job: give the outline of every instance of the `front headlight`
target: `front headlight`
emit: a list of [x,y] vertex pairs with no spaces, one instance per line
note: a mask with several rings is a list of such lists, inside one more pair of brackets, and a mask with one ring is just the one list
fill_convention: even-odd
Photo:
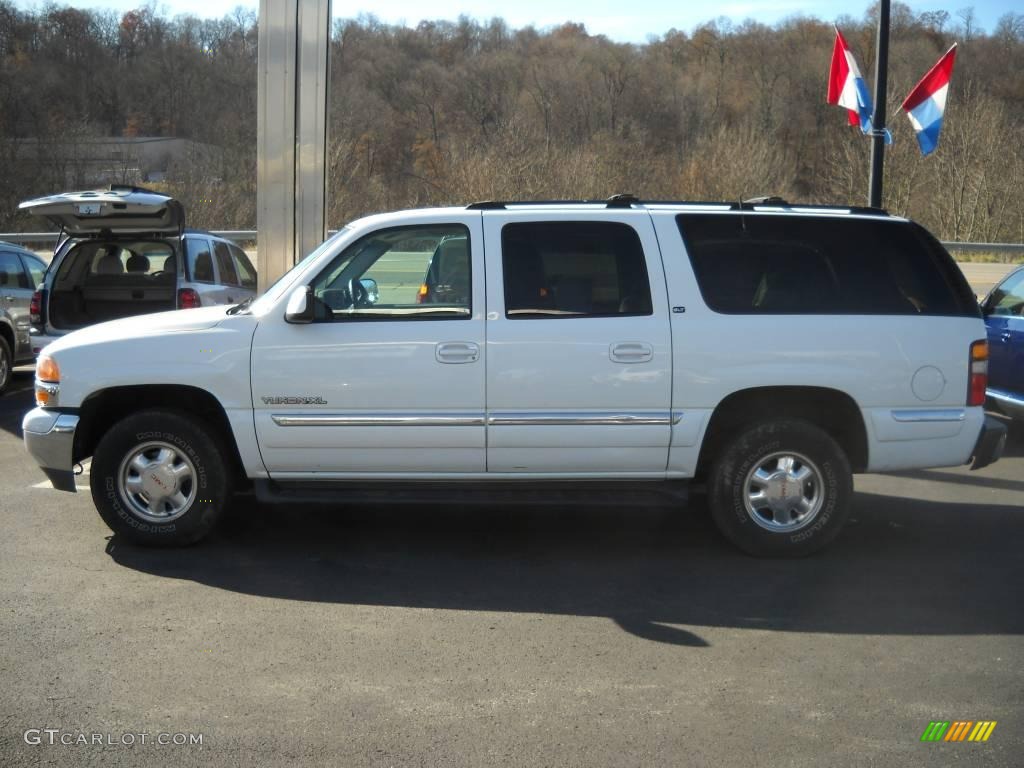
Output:
[[60,371],[57,362],[44,352],[38,358],[36,367],[35,396],[37,406],[44,407],[54,407],[58,405],[60,385]]

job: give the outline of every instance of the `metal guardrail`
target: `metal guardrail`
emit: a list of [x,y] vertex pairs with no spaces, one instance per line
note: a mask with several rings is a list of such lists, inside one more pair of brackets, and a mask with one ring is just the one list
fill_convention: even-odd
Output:
[[[980,253],[1024,254],[1024,244],[1006,243],[947,242],[941,244],[951,252]],[[0,241],[5,241],[17,244],[43,244],[55,242],[58,236],[56,232],[43,232],[41,233],[0,233]],[[214,235],[239,242],[256,242],[258,238],[256,230],[212,230]],[[331,230],[328,234],[333,234],[336,230]]]
[[1024,244],[1000,243],[949,242],[943,242],[942,245],[948,250],[952,252],[963,252],[967,253],[972,252],[1018,254],[1024,254]]
[[[0,240],[16,244],[40,244],[55,243],[60,233],[56,232],[39,232],[35,233],[0,233]],[[249,242],[257,240],[257,230],[214,230],[210,234],[239,242]]]

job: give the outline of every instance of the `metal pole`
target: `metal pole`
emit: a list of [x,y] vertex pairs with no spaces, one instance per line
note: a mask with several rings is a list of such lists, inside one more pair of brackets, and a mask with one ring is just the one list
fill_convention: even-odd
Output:
[[873,131],[868,206],[876,208],[882,208],[883,167],[884,161],[884,131],[886,123],[887,79],[890,17],[890,0],[880,0],[879,17],[876,46],[874,110],[872,125]]
[[260,0],[258,59],[257,174],[258,285],[261,292],[324,239],[326,232],[326,128],[331,11],[331,0]]

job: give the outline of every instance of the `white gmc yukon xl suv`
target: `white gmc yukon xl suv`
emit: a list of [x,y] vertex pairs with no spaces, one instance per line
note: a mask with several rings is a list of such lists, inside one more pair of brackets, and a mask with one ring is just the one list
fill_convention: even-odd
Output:
[[695,477],[706,481],[710,510],[723,534],[748,553],[771,556],[804,555],[834,539],[850,509],[853,474],[992,462],[1002,454],[1006,428],[983,412],[987,365],[986,332],[974,297],[954,262],[932,235],[910,221],[867,209],[796,206],[774,198],[730,204],[654,203],[620,195],[601,203],[488,203],[369,216],[344,227],[252,303],[163,313],[94,325],[53,341],[37,363],[36,407],[23,419],[24,442],[57,489],[73,491],[76,465],[91,456],[91,494],[102,518],[119,535],[146,544],[187,544],[210,531],[234,489],[252,488],[258,498],[349,501],[365,491],[410,495],[472,491],[637,488],[676,489]]

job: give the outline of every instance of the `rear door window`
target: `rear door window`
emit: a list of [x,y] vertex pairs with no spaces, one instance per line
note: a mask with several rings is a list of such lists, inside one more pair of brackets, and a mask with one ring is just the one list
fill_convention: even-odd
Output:
[[637,232],[627,224],[612,222],[548,222],[507,223],[502,230],[502,256],[506,317],[511,319],[626,316],[652,314],[652,303],[643,249]]
[[207,238],[195,237],[187,237],[186,242],[187,265],[189,280],[195,282],[212,283],[216,282],[216,275],[214,270],[213,257],[210,242]]
[[41,287],[44,281],[46,266],[42,261],[34,257],[22,254],[22,260],[26,269],[29,273],[30,279],[33,287],[37,288]]
[[257,279],[255,270],[244,251],[239,247],[231,244],[229,247],[234,260],[237,273],[242,287],[250,290],[255,291],[257,287]]
[[10,251],[0,251],[0,288],[4,289],[29,288],[28,279],[22,267],[21,263],[17,254]]
[[942,246],[919,225],[895,220],[759,214],[681,214],[676,218],[702,295],[709,308],[727,314],[850,314],[979,316],[977,305],[966,281]]
[[215,240],[214,244],[217,266],[219,271],[220,283],[227,285],[235,286],[240,285],[231,254],[227,244]]

